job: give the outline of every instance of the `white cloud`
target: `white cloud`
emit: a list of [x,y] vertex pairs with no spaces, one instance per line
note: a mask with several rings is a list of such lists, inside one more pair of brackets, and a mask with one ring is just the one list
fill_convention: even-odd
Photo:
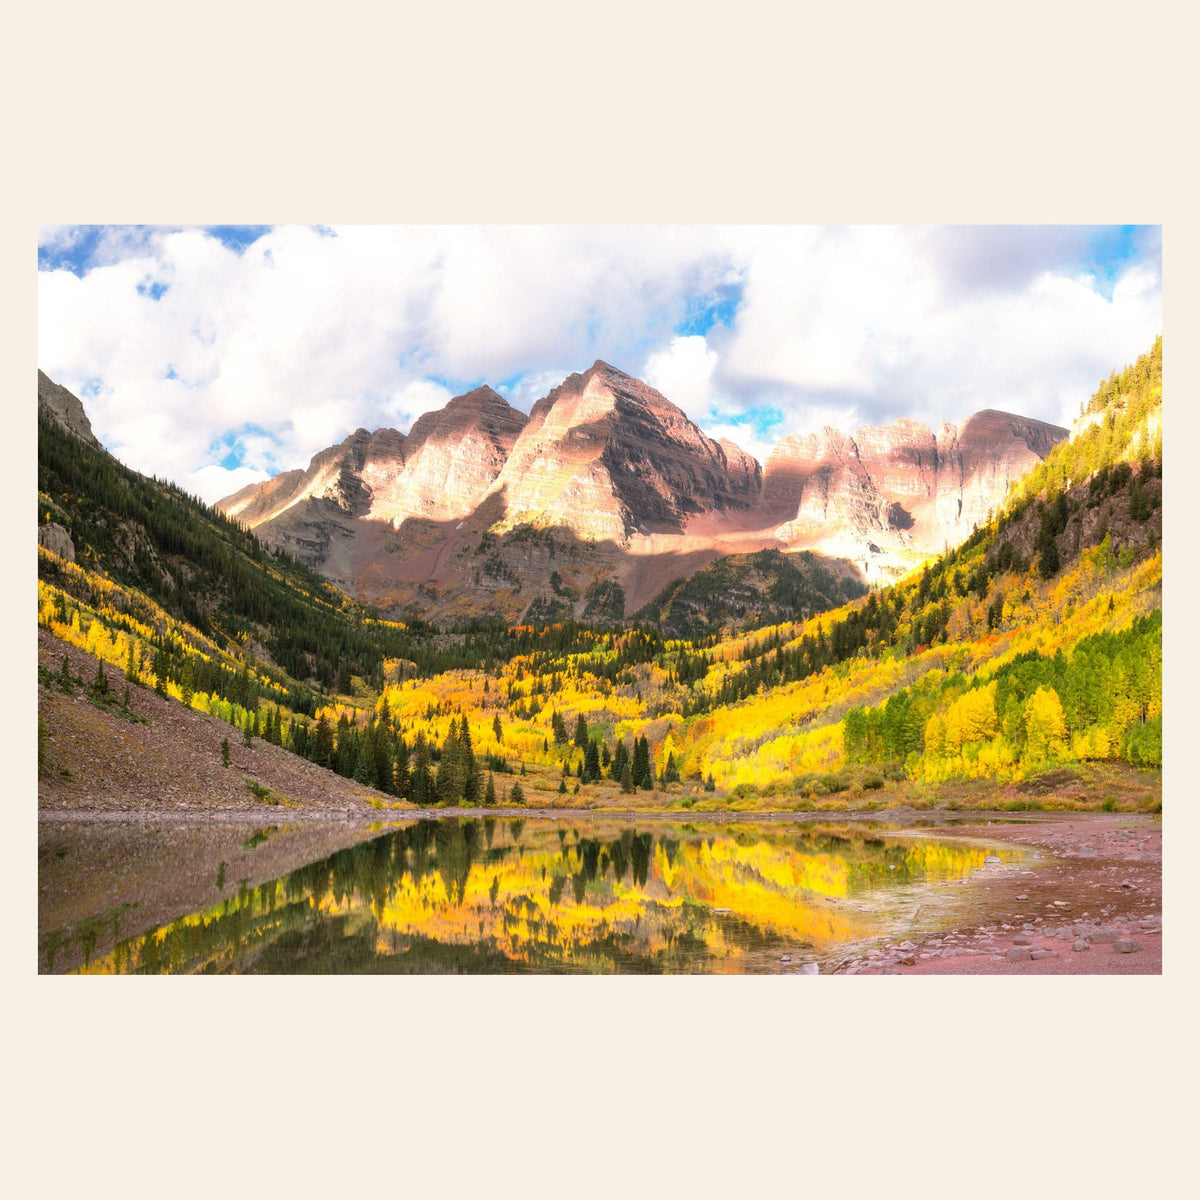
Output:
[[733,443],[756,459],[764,466],[773,446],[778,439],[764,439],[749,425],[723,422],[718,419],[705,419],[698,422],[708,436],[716,440],[724,439]]
[[695,418],[697,414],[709,410],[713,399],[713,375],[718,362],[718,354],[709,348],[703,334],[674,337],[666,348],[651,355],[647,359],[642,374],[644,380]]
[[[1001,407],[1065,423],[1108,370],[1138,356],[1161,328],[1161,283],[1156,261],[1130,262],[1107,297],[1086,274],[1079,231],[750,228],[338,228],[333,238],[305,228],[279,226],[238,254],[199,230],[105,230],[93,250],[96,266],[81,279],[63,269],[39,272],[39,367],[82,397],[99,438],[137,469],[169,476],[215,500],[246,474],[304,466],[313,453],[361,426],[402,428],[458,390],[520,377],[505,395],[524,410],[565,376],[600,358],[646,378],[715,436],[722,422],[745,449],[762,445],[733,417],[754,407],[776,407],[785,415],[780,433],[831,423],[846,429],[905,416],[957,420],[982,407]],[[681,326],[733,287],[739,306],[706,331],[680,334]],[[62,252],[79,243],[78,229],[43,229],[42,244]],[[242,439],[242,464],[232,473],[219,467],[234,436]]]

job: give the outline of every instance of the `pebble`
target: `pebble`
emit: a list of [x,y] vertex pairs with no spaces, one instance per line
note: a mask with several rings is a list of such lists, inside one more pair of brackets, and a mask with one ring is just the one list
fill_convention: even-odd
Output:
[[1030,961],[1032,957],[1031,951],[1025,947],[1014,946],[1012,949],[1008,950],[1004,957],[1010,961]]
[[1079,939],[1073,943],[1073,951],[1085,951],[1090,949],[1090,945],[1088,941],[1084,939]]
[[1032,939],[1024,934],[1013,937],[1014,946],[1030,946],[1032,943]]
[[1130,939],[1116,939],[1113,944],[1115,951],[1119,953],[1130,953],[1138,951],[1142,949],[1141,944],[1134,940]]
[[1058,957],[1057,951],[1049,949],[1036,949],[1031,952],[1030,956],[1032,960],[1039,960],[1051,957]]
[[798,974],[805,975],[819,975],[819,965],[815,962],[810,962],[802,965]]
[[1015,898],[1019,901],[1026,901],[1030,898],[1025,894],[1020,894]]

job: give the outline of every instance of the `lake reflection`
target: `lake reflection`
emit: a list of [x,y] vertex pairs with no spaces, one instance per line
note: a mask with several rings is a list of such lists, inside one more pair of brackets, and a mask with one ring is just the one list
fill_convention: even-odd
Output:
[[128,938],[80,969],[92,973],[234,972],[239,973],[724,973],[793,970],[905,927],[918,905],[930,906],[934,883],[959,880],[983,865],[986,854],[1018,859],[1018,849],[931,840],[913,834],[888,838],[860,826],[678,825],[442,818],[400,827],[255,887],[244,886],[221,903],[138,937]]

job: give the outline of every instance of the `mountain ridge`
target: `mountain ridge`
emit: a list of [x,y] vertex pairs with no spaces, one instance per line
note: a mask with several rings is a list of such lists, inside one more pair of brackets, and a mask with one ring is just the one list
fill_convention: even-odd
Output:
[[[243,488],[216,506],[250,525],[267,544],[288,550],[362,601],[432,617],[489,612],[514,620],[565,594],[549,581],[558,555],[574,563],[567,588],[579,597],[572,615],[582,617],[588,588],[615,585],[636,612],[664,587],[726,554],[809,550],[841,562],[832,569],[873,585],[886,582],[965,537],[1001,504],[1011,485],[1068,435],[1066,428],[990,408],[933,429],[910,418],[848,434],[830,428],[780,439],[764,466],[729,439],[713,439],[661,392],[599,358],[586,371],[573,373],[534,404],[527,418],[486,384],[451,400],[443,408],[418,418],[409,434],[362,430],[313,457],[306,471]],[[513,539],[522,529],[539,531],[547,553],[531,555],[529,538]]]

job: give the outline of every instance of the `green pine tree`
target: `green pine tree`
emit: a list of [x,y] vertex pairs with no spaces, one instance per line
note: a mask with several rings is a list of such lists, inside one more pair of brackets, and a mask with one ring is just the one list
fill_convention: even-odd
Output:
[[104,665],[102,659],[98,663],[96,676],[91,686],[93,696],[99,699],[108,699],[110,694],[107,678],[104,669]]

